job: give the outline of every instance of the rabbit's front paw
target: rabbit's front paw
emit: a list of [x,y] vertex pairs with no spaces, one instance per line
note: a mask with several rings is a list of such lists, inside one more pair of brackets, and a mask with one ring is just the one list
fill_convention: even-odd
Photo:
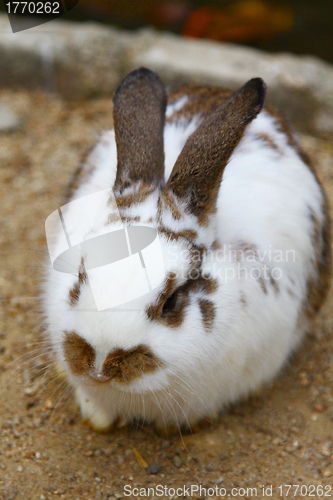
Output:
[[119,423],[117,421],[116,416],[112,415],[104,409],[102,408],[89,396],[79,387],[76,390],[75,394],[76,400],[80,407],[82,417],[84,422],[91,427],[94,431],[101,432],[108,432],[112,431],[114,427],[117,427]]

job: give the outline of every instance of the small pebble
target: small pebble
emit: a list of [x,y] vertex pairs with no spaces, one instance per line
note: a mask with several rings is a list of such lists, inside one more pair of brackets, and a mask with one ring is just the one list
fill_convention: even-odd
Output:
[[4,133],[14,131],[21,125],[21,121],[19,117],[14,113],[10,107],[4,104],[0,104],[0,132]]
[[181,457],[175,456],[173,459],[173,463],[175,466],[175,467],[179,468],[181,467],[183,463],[181,459],[179,458]]
[[321,449],[321,452],[324,456],[329,457],[331,456],[331,451],[332,443],[329,441],[325,443],[324,444]]
[[161,467],[158,463],[154,462],[152,464],[151,463],[147,469],[147,473],[150,474],[157,474],[161,471]]
[[329,468],[325,469],[323,472],[323,476],[326,478],[331,476],[332,474],[332,470]]
[[300,383],[305,387],[306,387],[310,385],[312,381],[312,376],[308,374],[305,372],[301,372],[300,375]]

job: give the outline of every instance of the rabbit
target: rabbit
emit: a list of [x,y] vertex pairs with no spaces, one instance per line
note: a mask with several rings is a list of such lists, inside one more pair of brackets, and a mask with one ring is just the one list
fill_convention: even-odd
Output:
[[[252,78],[234,93],[217,88],[189,87],[168,93],[158,75],[149,69],[141,68],[128,74],[119,85],[113,97],[114,129],[104,133],[85,163],[69,203],[62,208],[63,214],[80,209],[79,221],[66,223],[66,239],[76,243],[74,259],[63,251],[63,225],[54,226],[52,252],[69,262],[70,270],[59,272],[55,265],[47,270],[43,287],[43,304],[48,335],[56,359],[74,390],[83,417],[96,431],[106,431],[136,420],[150,424],[161,434],[192,428],[204,420],[214,421],[223,409],[257,391],[276,376],[300,344],[324,300],[329,287],[331,267],[330,225],[326,196],[313,167],[300,146],[297,137],[277,114],[264,105],[266,86],[261,78]],[[140,295],[140,287],[119,260],[106,279],[101,265],[97,279],[91,271],[91,254],[104,248],[103,240],[94,248],[77,243],[103,237],[118,228],[126,228],[128,234],[136,227],[146,227],[155,231],[163,261],[147,263],[145,269],[158,284]],[[117,300],[118,291],[132,297],[123,307],[108,307],[110,296]]]

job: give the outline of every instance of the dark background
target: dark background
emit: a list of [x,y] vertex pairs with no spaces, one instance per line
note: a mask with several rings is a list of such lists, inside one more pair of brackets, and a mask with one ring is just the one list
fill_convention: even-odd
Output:
[[[96,20],[105,24],[114,25],[128,29],[136,29],[141,27],[150,26],[189,36],[241,43],[269,51],[288,51],[300,54],[309,54],[316,55],[333,63],[333,0],[286,0],[282,1],[266,0],[93,0],[80,0],[77,6],[65,15],[65,18],[78,21]],[[1,6],[4,11],[4,1]]]

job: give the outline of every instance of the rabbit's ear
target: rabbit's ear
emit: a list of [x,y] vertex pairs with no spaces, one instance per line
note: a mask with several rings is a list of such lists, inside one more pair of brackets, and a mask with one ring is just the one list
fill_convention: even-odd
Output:
[[167,101],[165,88],[157,74],[145,68],[140,68],[127,75],[116,90],[113,101],[114,107],[114,124],[117,148],[117,172],[115,184],[115,189],[120,189],[134,182],[141,181],[147,185],[159,186],[164,181],[164,151],[163,136],[165,119],[166,99]]
[[200,124],[196,131],[189,137],[175,164],[166,186],[179,198],[188,201],[188,210],[198,217],[202,224],[206,224],[207,216],[215,211],[216,200],[224,169],[233,151],[240,140],[247,126],[258,114],[263,106],[266,90],[266,86],[262,79],[254,78],[248,82],[228,99]]

